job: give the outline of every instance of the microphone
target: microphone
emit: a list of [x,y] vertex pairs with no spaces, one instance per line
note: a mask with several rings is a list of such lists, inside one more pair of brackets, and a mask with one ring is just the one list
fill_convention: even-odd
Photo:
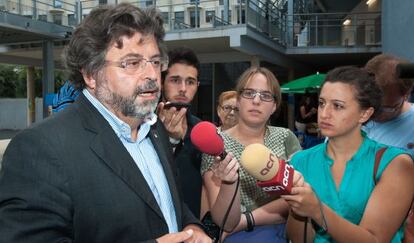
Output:
[[225,158],[227,154],[224,149],[224,143],[222,137],[218,134],[216,126],[212,123],[205,121],[203,121],[196,124],[191,131],[190,136],[191,141],[196,148],[202,152],[214,156],[220,156],[221,160]]
[[265,146],[258,143],[247,145],[242,153],[240,161],[245,170],[251,175],[258,180],[257,185],[263,189],[267,193],[273,195],[283,195],[290,194],[294,178],[294,171],[293,167],[275,155]]
[[414,63],[401,63],[397,65],[396,70],[396,75],[401,79],[410,79],[414,78]]

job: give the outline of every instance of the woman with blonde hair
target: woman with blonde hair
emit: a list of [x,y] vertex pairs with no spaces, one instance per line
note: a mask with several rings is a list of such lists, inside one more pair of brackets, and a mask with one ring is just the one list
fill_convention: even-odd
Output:
[[288,213],[288,204],[282,199],[276,196],[271,196],[265,193],[261,188],[256,185],[256,179],[247,173],[245,169],[239,165],[241,154],[246,146],[255,143],[259,143],[265,145],[277,156],[282,159],[288,159],[290,155],[301,149],[296,137],[289,129],[267,125],[269,118],[274,113],[281,103],[281,93],[279,83],[274,74],[264,67],[252,67],[245,71],[241,76],[236,87],[237,97],[237,106],[239,110],[239,119],[236,125],[220,133],[224,140],[225,148],[229,153],[224,159],[203,154],[201,169],[213,220],[217,225],[221,225],[238,184],[236,183],[239,177],[239,186],[234,202],[231,206],[227,220],[224,226],[225,236],[225,242],[287,242],[284,234],[285,224]]

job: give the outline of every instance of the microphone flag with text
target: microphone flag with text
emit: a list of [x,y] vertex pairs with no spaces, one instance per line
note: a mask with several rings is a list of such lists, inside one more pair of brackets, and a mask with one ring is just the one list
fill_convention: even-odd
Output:
[[212,122],[203,121],[196,124],[191,131],[190,137],[191,141],[196,148],[202,152],[209,155],[216,156],[220,156],[221,160],[225,158],[227,154],[224,148],[224,142],[222,138],[218,133],[217,128]]
[[269,150],[264,144],[255,143],[247,146],[242,153],[240,161],[244,169],[251,175],[258,180],[257,185],[263,189],[266,193],[280,195],[290,194],[292,188],[294,175],[294,168],[284,160],[280,159]]

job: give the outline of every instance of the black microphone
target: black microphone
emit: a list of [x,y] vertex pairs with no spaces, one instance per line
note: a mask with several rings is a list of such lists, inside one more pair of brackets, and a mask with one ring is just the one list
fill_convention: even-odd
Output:
[[396,75],[401,79],[414,79],[414,63],[400,63],[402,64],[398,64],[396,68]]

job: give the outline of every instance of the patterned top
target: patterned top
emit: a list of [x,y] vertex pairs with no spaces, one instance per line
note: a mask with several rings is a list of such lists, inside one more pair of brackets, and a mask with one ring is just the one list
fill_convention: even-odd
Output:
[[[272,151],[278,158],[286,160],[292,154],[301,149],[299,142],[295,135],[288,129],[278,127],[268,126],[266,130],[264,141],[264,145]],[[246,172],[247,171],[241,166],[239,171],[240,179],[241,212],[248,210],[251,211],[262,206],[275,199],[277,197],[266,194],[261,188],[256,185],[257,180]],[[237,160],[240,160],[241,155],[244,150],[245,146],[230,136],[225,132],[219,132],[224,141],[225,149],[228,152],[232,152]],[[203,153],[202,157],[201,172],[202,175],[211,168],[214,161],[214,157]]]

